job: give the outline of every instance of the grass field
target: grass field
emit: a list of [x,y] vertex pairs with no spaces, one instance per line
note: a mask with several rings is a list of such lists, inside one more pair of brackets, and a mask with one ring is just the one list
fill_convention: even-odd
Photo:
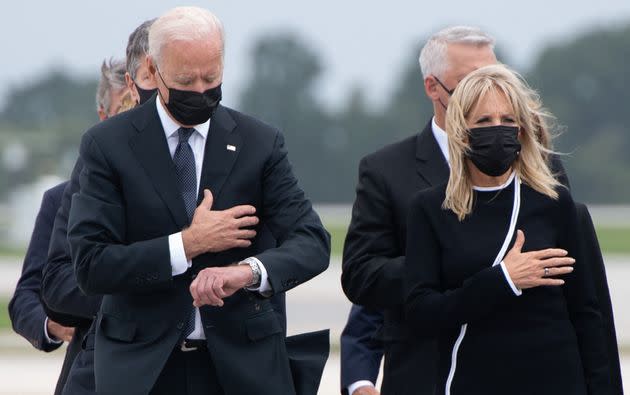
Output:
[[[600,227],[596,229],[601,248],[604,254],[630,254],[630,227]],[[334,226],[327,226],[327,230],[330,232],[332,240],[332,256],[342,256],[343,246],[347,230],[347,226],[336,225]]]
[[[604,253],[626,254],[630,254],[630,227],[597,227],[597,233],[601,248]],[[325,226],[331,235],[332,241],[332,256],[341,256],[347,230],[347,225],[334,224]],[[20,258],[24,255],[25,249],[0,245],[0,257],[13,257]]]
[[604,253],[609,253],[630,254],[630,228],[605,228],[597,228],[597,233],[601,248]]
[[8,300],[3,298],[0,298],[0,330],[6,329],[10,329],[11,325],[8,312]]

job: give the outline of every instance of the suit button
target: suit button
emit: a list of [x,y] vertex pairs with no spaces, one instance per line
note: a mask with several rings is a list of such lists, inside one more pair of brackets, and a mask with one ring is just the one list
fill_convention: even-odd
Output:
[[183,330],[184,324],[181,322],[177,324],[177,329],[181,330],[182,328]]
[[256,311],[260,311],[261,309],[261,308],[260,304],[256,303],[254,307]]

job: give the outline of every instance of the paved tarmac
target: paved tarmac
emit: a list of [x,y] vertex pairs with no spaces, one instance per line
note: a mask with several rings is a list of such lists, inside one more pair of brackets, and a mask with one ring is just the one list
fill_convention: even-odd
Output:
[[[340,288],[340,262],[335,260],[328,271],[309,282],[289,292],[287,297],[288,331],[292,334],[330,328],[332,341],[337,342],[346,320],[350,305]],[[0,333],[0,394],[23,395],[51,394],[62,362],[63,352],[59,351],[48,354],[35,351],[26,341],[12,333]],[[630,256],[606,256],[608,278],[615,314],[619,342],[626,350],[630,345],[630,310],[628,305],[630,298]],[[20,262],[7,260],[0,262],[0,297],[9,297],[12,293],[20,271]],[[337,354],[332,354],[326,367],[320,391],[321,395],[338,394],[339,378],[339,358]],[[630,353],[622,358],[626,387],[630,386]]]

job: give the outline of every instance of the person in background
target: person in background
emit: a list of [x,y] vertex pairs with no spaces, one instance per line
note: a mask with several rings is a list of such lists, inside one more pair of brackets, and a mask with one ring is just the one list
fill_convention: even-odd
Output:
[[[80,322],[67,315],[50,311],[42,302],[42,273],[47,257],[55,216],[61,204],[63,192],[67,185],[67,181],[47,190],[44,194],[24,261],[21,275],[14,294],[9,304],[9,313],[14,331],[30,342],[35,348],[48,352],[58,349],[64,341],[69,342],[60,376],[56,385],[55,394],[61,394],[72,362],[78,351],[82,339],[81,332],[74,329]],[[122,97],[127,93],[124,77],[124,61],[103,61],[96,97],[96,106],[99,119],[103,120],[115,114],[120,110]]]
[[125,80],[130,92],[134,99],[138,104],[142,104],[148,100],[157,90],[156,82],[153,75],[149,72],[146,60],[148,53],[148,38],[149,30],[155,19],[151,19],[144,22],[133,31],[129,38],[126,50],[126,58],[127,62],[126,67],[127,71],[125,75]]
[[119,113],[122,102],[122,97],[126,94],[128,90],[125,79],[125,74],[126,70],[124,61],[116,60],[110,58],[109,60],[104,60],[101,67],[101,77],[97,86],[96,101],[97,112],[100,120],[102,121]]

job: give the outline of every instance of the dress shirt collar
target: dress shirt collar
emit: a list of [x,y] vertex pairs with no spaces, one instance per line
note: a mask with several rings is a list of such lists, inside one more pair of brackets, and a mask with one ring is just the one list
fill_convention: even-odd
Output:
[[[159,93],[156,98],[156,103],[157,111],[167,139],[174,135],[178,130],[181,126],[179,125],[170,117],[161,101]],[[205,139],[206,139],[209,131],[210,119],[209,120],[201,124],[193,126],[194,129]]]
[[435,116],[432,119],[432,131],[435,138],[437,142],[444,157],[449,165],[450,166],[449,160],[448,140],[446,132],[436,124],[435,120]]

